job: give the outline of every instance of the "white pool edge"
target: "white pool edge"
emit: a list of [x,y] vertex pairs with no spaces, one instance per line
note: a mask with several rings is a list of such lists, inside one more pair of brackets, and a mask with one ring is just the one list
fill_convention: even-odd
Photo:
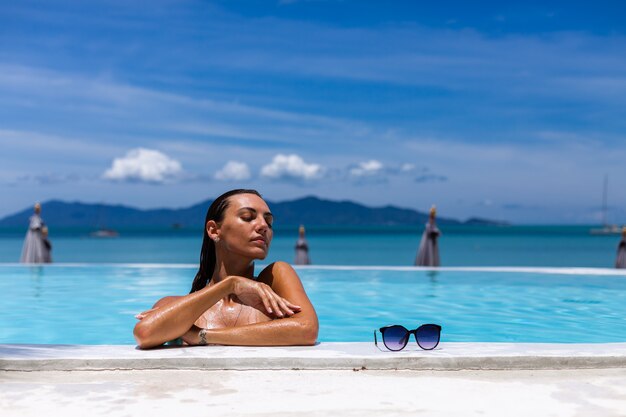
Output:
[[[626,276],[626,269],[587,267],[530,267],[508,266],[481,266],[477,267],[469,266],[447,267],[390,266],[365,266],[343,265],[302,265],[293,267],[297,270],[348,270],[371,271],[421,271],[442,272],[446,271],[463,272],[502,272],[580,275]],[[90,267],[113,267],[136,268],[154,268],[177,269],[197,268],[197,264],[148,263],[63,263],[41,264],[0,263],[0,267],[14,267],[33,268],[44,267],[48,268],[67,267],[71,268]],[[258,264],[261,269],[267,264]]]
[[488,370],[585,369],[626,368],[626,343],[580,344],[502,343],[443,343],[435,350],[429,351],[413,348],[400,352],[384,351],[367,342],[337,343],[328,342],[308,347],[241,347],[219,346],[168,348],[148,350],[140,350],[130,345],[60,345],[0,344],[0,370],[11,371],[48,371],[184,369],[225,370],[336,370],[359,369],[384,370]]

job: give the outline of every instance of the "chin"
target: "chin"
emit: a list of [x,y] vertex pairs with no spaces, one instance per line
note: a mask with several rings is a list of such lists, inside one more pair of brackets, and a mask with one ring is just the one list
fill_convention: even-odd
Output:
[[251,257],[258,260],[263,260],[267,257],[268,253],[268,251],[256,250],[249,254],[250,258]]

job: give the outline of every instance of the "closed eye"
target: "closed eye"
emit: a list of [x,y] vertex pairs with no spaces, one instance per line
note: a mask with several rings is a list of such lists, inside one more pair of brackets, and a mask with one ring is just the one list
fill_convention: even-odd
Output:
[[[246,222],[250,222],[257,218],[257,210],[250,208],[245,208],[240,211],[240,218]],[[270,213],[264,213],[263,216],[270,230],[273,226],[273,215]]]
[[249,208],[244,208],[239,211],[239,217],[243,220],[247,222],[253,221],[255,217],[256,218],[257,213],[256,210]]

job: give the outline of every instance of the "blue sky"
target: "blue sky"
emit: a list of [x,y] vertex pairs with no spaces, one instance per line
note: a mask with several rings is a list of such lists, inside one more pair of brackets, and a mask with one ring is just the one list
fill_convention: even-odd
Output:
[[0,217],[49,199],[122,204],[143,208],[186,207],[232,188],[255,187],[269,200],[280,201],[311,195],[337,200],[352,200],[371,206],[395,205],[425,211],[435,203],[440,215],[462,219],[478,216],[525,224],[587,224],[600,222],[603,178],[609,175],[609,221],[626,224],[626,5],[622,2],[475,2],[253,1],[47,1],[0,2]]

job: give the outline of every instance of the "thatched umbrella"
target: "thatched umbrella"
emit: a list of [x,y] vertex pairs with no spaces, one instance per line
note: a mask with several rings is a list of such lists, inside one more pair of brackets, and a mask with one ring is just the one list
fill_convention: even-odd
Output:
[[305,229],[303,225],[300,225],[299,230],[299,237],[296,243],[295,249],[296,253],[295,258],[295,265],[310,265],[309,250],[308,244],[305,237]]
[[436,212],[435,206],[433,205],[430,210],[429,220],[426,224],[415,260],[415,266],[440,266],[440,261],[438,245],[438,238],[441,233],[437,227],[435,222]]

